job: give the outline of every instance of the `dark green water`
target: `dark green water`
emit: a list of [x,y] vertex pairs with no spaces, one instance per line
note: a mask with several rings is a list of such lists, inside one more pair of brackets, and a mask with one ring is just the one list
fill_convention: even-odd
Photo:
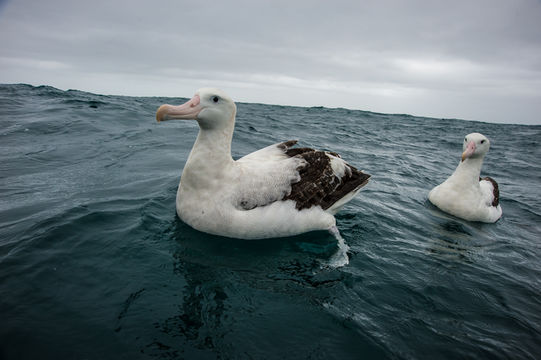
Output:
[[[336,240],[326,233],[315,232],[292,238],[246,241],[209,236],[191,229],[175,217],[175,195],[182,168],[197,134],[196,122],[155,123],[154,112],[162,102],[179,103],[186,99],[116,97],[22,85],[0,85],[0,359],[124,359],[147,358],[174,359],[328,359],[403,358],[426,359],[489,358],[537,359],[541,348],[541,126],[504,125],[321,108],[301,108],[238,103],[237,127],[233,142],[234,158],[279,141],[300,138],[300,145],[334,150],[353,165],[373,175],[368,187],[337,216],[338,227],[350,248],[350,264],[335,270],[325,265],[337,249]],[[495,224],[468,223],[440,212],[427,202],[427,192],[447,177],[458,164],[464,134],[476,131],[485,134],[493,143],[481,173],[495,178],[500,184],[503,218]]]

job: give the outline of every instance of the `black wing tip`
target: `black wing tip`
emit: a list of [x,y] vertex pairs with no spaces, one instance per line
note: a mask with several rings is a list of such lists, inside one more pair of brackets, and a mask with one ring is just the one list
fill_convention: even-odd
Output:
[[360,186],[358,187],[362,187],[366,185],[369,181],[371,177],[371,175],[363,172],[362,171],[358,171],[359,173],[360,182]]
[[359,172],[359,173],[350,177],[346,179],[342,178],[342,184],[336,188],[333,192],[327,195],[323,200],[321,204],[322,208],[325,210],[333,206],[334,204],[350,194],[358,192],[362,188],[367,185],[369,181],[370,175]]
[[353,188],[352,192],[353,191],[355,191],[365,186],[369,181],[371,177],[371,175],[363,172],[352,167],[351,166],[352,171],[351,175],[347,177],[342,177],[341,181],[350,183]]

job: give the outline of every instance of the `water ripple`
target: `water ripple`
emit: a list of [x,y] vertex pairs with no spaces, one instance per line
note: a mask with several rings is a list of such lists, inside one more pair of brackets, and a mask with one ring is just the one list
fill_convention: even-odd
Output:
[[[300,144],[339,152],[343,158],[372,175],[370,184],[337,215],[337,223],[348,250],[349,265],[337,269],[326,266],[339,248],[334,236],[321,231],[290,238],[248,242],[203,234],[182,223],[175,214],[175,195],[181,171],[197,134],[196,122],[155,123],[154,112],[161,103],[181,103],[184,99],[107,96],[26,85],[0,85],[0,195],[0,353],[7,358],[141,358],[371,358],[536,358],[541,351],[541,262],[541,244],[540,127],[484,123],[336,109],[292,107],[238,103],[237,131],[232,143],[234,158],[282,140],[299,139]],[[445,179],[457,166],[463,134],[475,131],[485,133],[493,142],[482,172],[499,180],[504,217],[495,224],[470,223],[443,213],[426,201],[428,190]]]

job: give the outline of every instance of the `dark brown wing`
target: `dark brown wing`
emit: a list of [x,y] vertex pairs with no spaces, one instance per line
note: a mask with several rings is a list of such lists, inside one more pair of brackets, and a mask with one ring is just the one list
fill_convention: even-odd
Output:
[[479,178],[479,181],[486,180],[484,181],[489,181],[493,186],[493,194],[494,198],[493,199],[492,206],[496,206],[495,207],[499,205],[499,187],[496,181],[493,179],[489,177],[485,177],[483,178]]
[[308,148],[289,148],[297,142],[290,141],[282,143],[286,154],[291,157],[300,157],[305,160],[306,165],[299,170],[300,177],[300,181],[293,183],[291,193],[284,198],[284,200],[295,200],[297,210],[304,209],[319,205],[325,210],[329,208],[335,203],[351,192],[356,190],[363,186],[368,182],[370,175],[358,170],[352,166],[346,163],[346,171],[342,177],[336,176],[332,168],[330,155],[340,157],[335,153],[329,153]]

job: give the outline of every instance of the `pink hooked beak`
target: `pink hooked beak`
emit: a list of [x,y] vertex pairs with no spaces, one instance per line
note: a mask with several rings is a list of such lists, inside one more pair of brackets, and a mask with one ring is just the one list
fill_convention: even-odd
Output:
[[177,106],[166,104],[160,106],[157,111],[156,115],[156,119],[158,122],[173,119],[196,119],[198,114],[203,109],[200,105],[200,97],[196,94],[192,99],[185,103],[181,105]]
[[471,157],[475,151],[476,150],[476,146],[474,141],[469,141],[471,142],[468,142],[465,150],[462,154],[462,162],[467,158]]

